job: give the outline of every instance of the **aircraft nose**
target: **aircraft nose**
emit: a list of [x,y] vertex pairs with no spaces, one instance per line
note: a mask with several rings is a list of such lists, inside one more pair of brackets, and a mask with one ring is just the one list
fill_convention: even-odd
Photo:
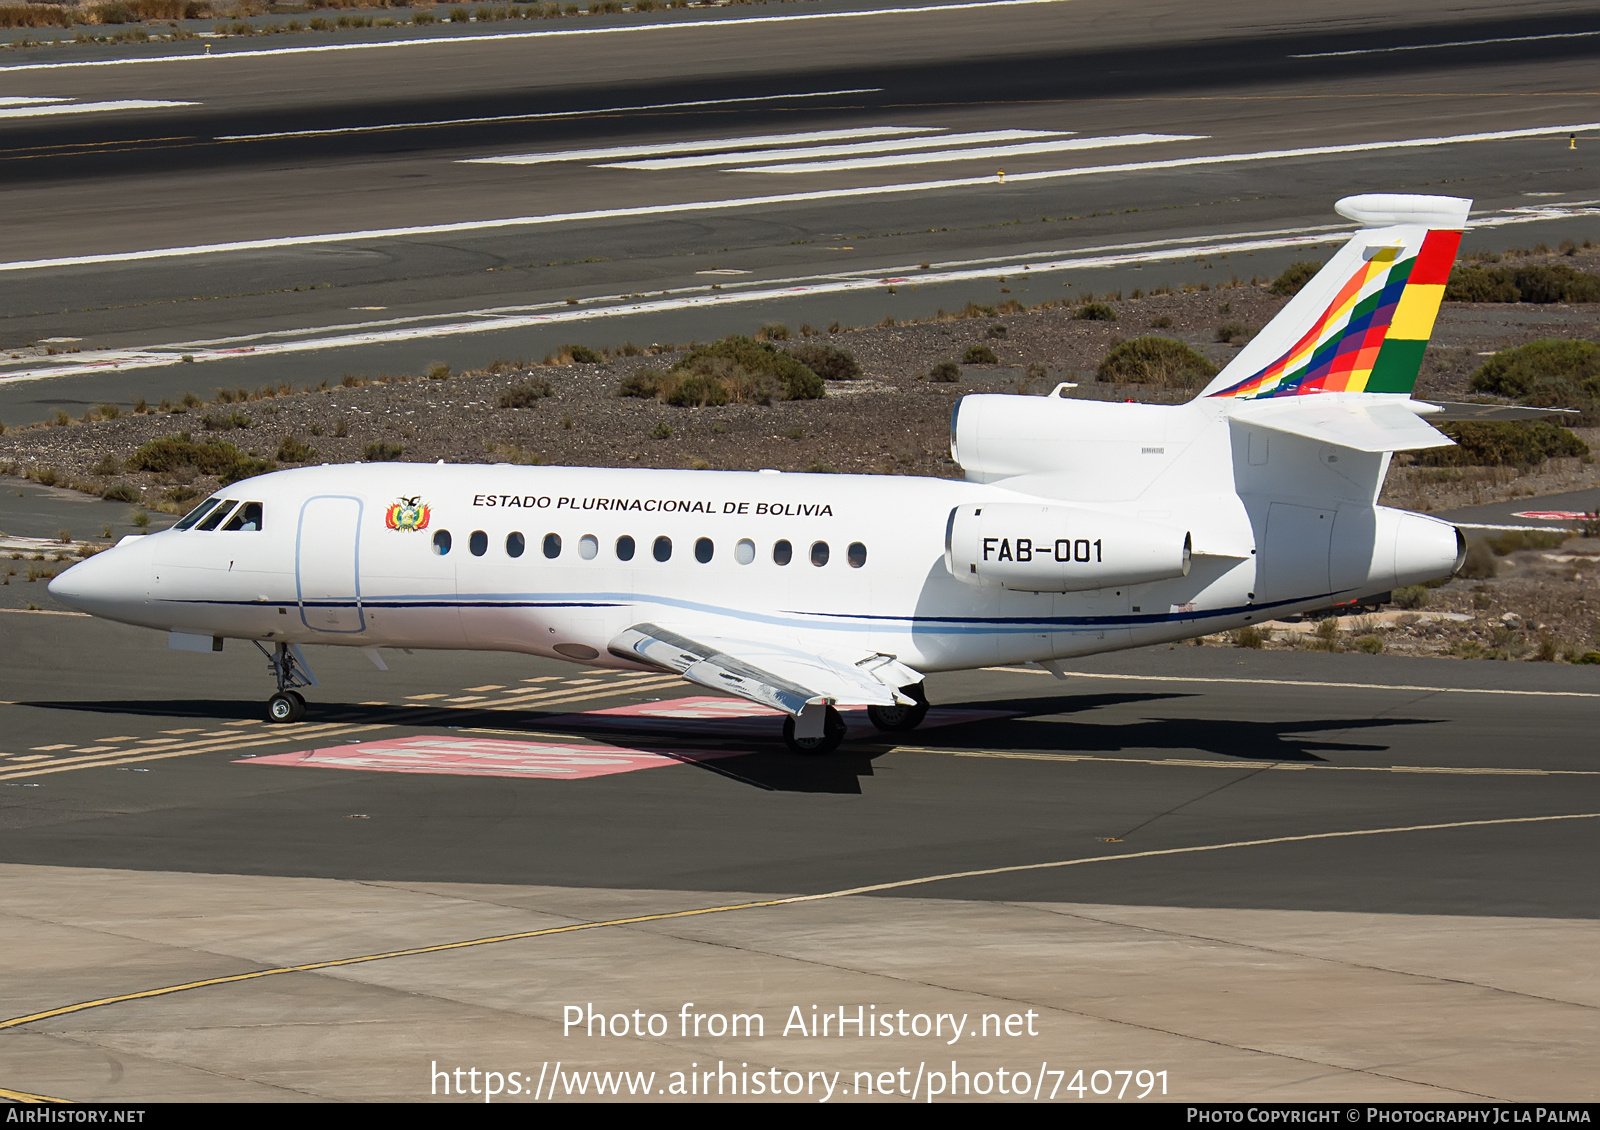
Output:
[[52,597],[72,608],[95,615],[113,616],[132,605],[142,604],[148,587],[149,554],[142,544],[144,537],[127,538],[116,546],[78,563],[52,579],[47,586]]

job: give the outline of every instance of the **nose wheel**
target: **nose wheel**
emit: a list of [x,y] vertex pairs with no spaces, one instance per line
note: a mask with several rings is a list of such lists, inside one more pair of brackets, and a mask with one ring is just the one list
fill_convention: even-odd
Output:
[[302,720],[306,710],[306,703],[302,695],[292,689],[274,694],[268,702],[268,716],[270,721],[277,723],[294,723]]
[[269,721],[282,724],[297,723],[303,719],[307,705],[305,699],[295,688],[317,685],[317,679],[310,670],[298,646],[279,642],[271,652],[258,641],[252,641],[268,660],[270,672],[277,682],[277,692],[268,700],[266,713]]

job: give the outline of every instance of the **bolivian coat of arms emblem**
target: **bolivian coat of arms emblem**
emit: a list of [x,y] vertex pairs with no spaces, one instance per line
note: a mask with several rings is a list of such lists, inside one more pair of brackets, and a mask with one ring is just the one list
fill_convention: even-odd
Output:
[[429,506],[420,500],[420,496],[400,497],[387,508],[385,519],[387,528],[402,531],[418,531],[426,529],[430,521],[431,513]]

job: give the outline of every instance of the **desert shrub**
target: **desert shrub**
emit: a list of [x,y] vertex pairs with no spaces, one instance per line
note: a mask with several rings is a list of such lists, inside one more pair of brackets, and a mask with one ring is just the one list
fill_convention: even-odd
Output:
[[733,335],[693,350],[673,367],[673,372],[713,377],[727,384],[732,400],[765,404],[773,400],[819,399],[826,395],[823,379],[813,370],[791,353],[741,335]]
[[673,430],[671,426],[664,421],[660,421],[648,432],[649,438],[660,440],[669,439],[673,434]]
[[975,344],[968,347],[962,358],[964,364],[993,364],[998,362],[998,357],[989,346],[981,344]]
[[851,380],[862,376],[861,366],[849,351],[824,344],[797,344],[786,348],[784,352],[797,360],[825,380]]
[[427,379],[440,380],[448,379],[451,375],[451,367],[447,364],[440,362],[430,364],[426,370],[426,375]]
[[757,332],[756,339],[762,341],[787,341],[791,336],[791,332],[785,324],[780,323],[764,324]]
[[121,461],[111,454],[105,454],[95,465],[92,469],[92,474],[103,477],[118,475],[122,469]]
[[290,432],[283,437],[276,454],[277,460],[281,462],[302,464],[312,462],[318,455],[318,451],[296,437]]
[[1588,423],[1600,416],[1600,344],[1584,340],[1543,339],[1497,353],[1473,374],[1469,385],[1473,391],[1506,397],[1531,406],[1578,408],[1585,414],[1582,422]]
[[1531,422],[1511,421],[1480,421],[1446,422],[1439,425],[1440,430],[1456,442],[1456,446],[1429,449],[1415,453],[1416,463],[1428,466],[1536,466],[1551,457],[1580,457],[1589,454],[1588,445],[1570,430],[1545,420]]
[[252,425],[252,420],[241,412],[236,409],[228,414],[207,414],[202,419],[203,428],[209,431],[223,431],[249,429]]
[[1073,320],[1102,321],[1117,321],[1116,311],[1109,305],[1099,302],[1091,302],[1079,306],[1073,315]]
[[722,406],[728,403],[731,398],[729,387],[718,375],[691,372],[678,378],[664,397],[667,403],[680,407]]
[[1462,578],[1478,580],[1491,579],[1498,575],[1499,565],[1491,548],[1481,538],[1469,541],[1467,553],[1462,566],[1456,574]]
[[1562,531],[1524,530],[1507,530],[1489,536],[1484,539],[1486,545],[1498,556],[1507,556],[1520,550],[1556,548],[1564,543],[1568,535]]
[[1354,650],[1369,654],[1381,654],[1385,648],[1382,639],[1375,635],[1365,635],[1354,640],[1351,645]]
[[936,364],[930,369],[929,376],[930,381],[942,383],[953,383],[958,382],[961,376],[960,366],[952,360],[945,360]]
[[1283,296],[1291,296],[1296,294],[1320,271],[1322,264],[1309,261],[1296,261],[1284,270],[1270,285],[1269,289],[1271,293]]
[[1520,300],[1521,295],[1505,271],[1476,267],[1456,267],[1451,272],[1444,294],[1444,299],[1450,301],[1490,303],[1513,303]]
[[1152,320],[1150,324],[1151,328],[1165,329],[1172,327],[1172,319],[1167,316],[1161,316]]
[[1220,343],[1231,343],[1237,339],[1248,338],[1250,334],[1248,329],[1242,324],[1235,322],[1228,322],[1218,326],[1215,333],[1215,340]]
[[1214,376],[1217,368],[1189,346],[1173,339],[1156,336],[1142,336],[1121,343],[1110,351],[1097,370],[1097,379],[1105,382],[1143,384],[1173,388],[1193,388]]
[[1574,657],[1571,662],[1575,664],[1586,665],[1600,665],[1600,650],[1588,650]]
[[1008,333],[1008,326],[1001,324],[996,324],[988,327],[985,331],[985,337],[993,339],[1003,339],[1007,337]]
[[363,460],[369,462],[381,462],[398,461],[404,452],[403,446],[380,441],[367,444],[363,452]]
[[1261,649],[1268,638],[1268,634],[1264,633],[1254,626],[1246,626],[1235,630],[1232,634],[1234,645],[1241,648]]
[[107,487],[100,495],[104,500],[131,503],[137,503],[140,499],[140,494],[136,487],[126,483],[117,483]]
[[1406,610],[1416,610],[1426,608],[1430,600],[1429,588],[1425,585],[1413,585],[1399,588],[1394,591],[1391,598],[1396,607]]
[[1454,268],[1451,273],[1444,296],[1446,300],[1470,302],[1583,303],[1600,301],[1600,278],[1577,270],[1567,263],[1492,268],[1479,266]]
[[587,346],[575,344],[567,344],[560,347],[560,353],[571,357],[573,363],[588,364],[599,364],[605,360],[599,352]]
[[250,456],[232,444],[222,440],[193,441],[188,432],[149,441],[139,447],[128,460],[126,465],[129,470],[159,473],[169,473],[186,470],[215,477],[224,485],[275,469],[272,462]]
[[654,398],[660,394],[665,374],[657,370],[646,368],[625,376],[620,383],[618,393],[619,397]]
[[524,382],[510,387],[499,398],[499,407],[507,409],[514,409],[530,407],[540,399],[550,397],[553,393],[550,383],[542,378],[532,378]]

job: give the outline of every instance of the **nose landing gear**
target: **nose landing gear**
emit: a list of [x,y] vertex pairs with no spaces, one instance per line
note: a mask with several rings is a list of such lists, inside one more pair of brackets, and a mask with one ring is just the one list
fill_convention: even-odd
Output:
[[252,641],[268,660],[269,668],[277,683],[278,690],[267,702],[267,719],[274,723],[296,723],[304,717],[306,706],[305,698],[294,688],[314,686],[318,683],[298,646],[279,642],[271,653],[258,641]]

